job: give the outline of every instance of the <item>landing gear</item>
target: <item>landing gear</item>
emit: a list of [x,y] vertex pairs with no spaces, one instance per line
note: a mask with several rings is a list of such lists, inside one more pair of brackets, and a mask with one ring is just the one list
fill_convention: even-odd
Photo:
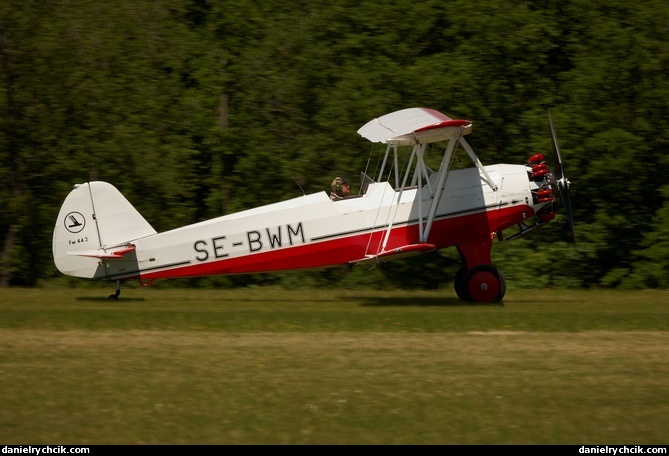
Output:
[[[454,280],[454,287],[457,295],[462,301],[484,303],[502,301],[506,291],[506,283],[503,275],[498,269],[490,264],[490,251],[492,238],[484,242],[464,244],[457,247],[462,261],[461,266],[456,273]],[[467,267],[472,264],[476,266]]]
[[120,280],[117,280],[116,283],[116,290],[114,294],[108,296],[108,300],[118,300],[118,298],[120,294]]
[[501,271],[490,265],[483,264],[475,267],[467,271],[463,265],[457,272],[454,281],[454,287],[457,295],[462,301],[483,303],[492,302],[500,302],[504,297],[506,290],[506,283]]
[[483,236],[475,241],[461,244],[457,246],[462,261],[460,269],[455,273],[454,286],[457,295],[462,301],[483,303],[492,302],[500,302],[504,297],[506,290],[506,282],[501,272],[491,264],[490,252],[492,247],[492,235],[488,237]]
[[464,291],[468,301],[473,302],[500,302],[504,297],[506,290],[506,285],[505,280],[501,272],[496,268],[490,265],[483,264],[476,266],[467,272],[464,277],[463,282]]

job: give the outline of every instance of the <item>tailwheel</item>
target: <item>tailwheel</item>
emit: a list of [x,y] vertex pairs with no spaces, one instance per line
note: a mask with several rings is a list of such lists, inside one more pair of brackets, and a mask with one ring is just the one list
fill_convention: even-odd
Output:
[[[501,272],[496,268],[490,265],[483,264],[476,266],[467,272],[462,281],[462,285],[464,289],[465,300],[472,302],[500,302],[504,297],[506,290],[506,285],[505,280]],[[457,280],[456,281],[456,294],[458,289]]]
[[117,280],[116,283],[116,290],[114,294],[108,296],[108,300],[118,300],[119,296],[121,291],[120,280]]

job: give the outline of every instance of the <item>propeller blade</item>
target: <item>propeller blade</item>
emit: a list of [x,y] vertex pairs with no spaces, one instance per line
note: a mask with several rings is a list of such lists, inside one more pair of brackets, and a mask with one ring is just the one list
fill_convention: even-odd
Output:
[[556,160],[555,167],[555,177],[559,180],[563,178],[564,174],[562,160],[560,154],[558,142],[551,114],[549,108],[548,113],[549,122],[552,138],[553,149],[555,156]]
[[565,174],[564,166],[561,158],[558,141],[550,111],[548,109],[548,117],[552,138],[553,148],[555,156],[555,165],[554,176],[552,176],[550,180],[553,187],[557,189],[559,195],[559,199],[565,210],[571,239],[574,243],[576,241],[575,230],[573,215],[569,194],[569,189],[570,183]]
[[571,240],[575,242],[576,241],[575,228],[573,216],[569,195],[569,181],[565,178],[559,180],[558,184],[560,195],[561,200],[566,213]]

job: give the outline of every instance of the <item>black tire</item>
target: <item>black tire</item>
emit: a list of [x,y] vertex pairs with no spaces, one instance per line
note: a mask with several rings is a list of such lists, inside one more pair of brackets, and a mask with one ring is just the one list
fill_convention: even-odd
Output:
[[465,267],[463,266],[457,270],[454,280],[454,286],[456,294],[458,298],[464,301],[469,301],[470,298],[466,292],[465,277],[467,272]]

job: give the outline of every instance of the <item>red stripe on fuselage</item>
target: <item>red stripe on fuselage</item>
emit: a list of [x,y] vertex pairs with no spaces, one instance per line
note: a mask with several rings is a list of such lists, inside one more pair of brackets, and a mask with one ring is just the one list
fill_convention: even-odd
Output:
[[[341,265],[365,258],[366,255],[375,255],[381,251],[385,230],[377,230],[372,233],[357,234],[324,241],[310,242],[303,245],[283,248],[219,260],[191,264],[168,269],[141,273],[141,279],[189,277],[223,274],[242,274],[320,268],[336,265]],[[532,208],[526,205],[513,206],[483,211],[477,213],[440,219],[434,222],[427,242],[434,244],[440,249],[470,242],[475,239],[489,239],[492,233],[511,227],[534,215]],[[407,245],[419,243],[419,225],[415,223],[409,225],[393,227],[385,249],[386,251]]]

